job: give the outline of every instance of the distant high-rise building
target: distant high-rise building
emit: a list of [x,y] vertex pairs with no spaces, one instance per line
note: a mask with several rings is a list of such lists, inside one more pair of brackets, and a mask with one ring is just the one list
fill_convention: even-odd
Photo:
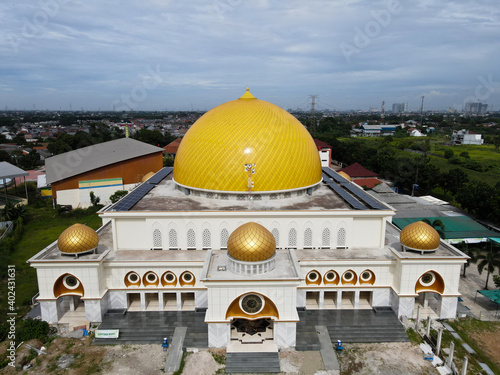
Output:
[[464,112],[466,113],[473,114],[485,114],[487,111],[488,104],[484,104],[480,102],[469,102],[465,104]]
[[408,103],[406,102],[404,103],[393,103],[392,110],[393,113],[404,113],[408,112]]

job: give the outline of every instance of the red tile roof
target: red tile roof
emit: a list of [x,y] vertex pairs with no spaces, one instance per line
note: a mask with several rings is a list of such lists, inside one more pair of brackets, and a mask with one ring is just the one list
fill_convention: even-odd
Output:
[[364,186],[369,189],[370,189],[383,182],[375,178],[359,178],[352,181],[362,187]]
[[342,171],[348,174],[351,178],[362,177],[376,177],[379,175],[378,174],[367,169],[358,163],[357,162],[345,168],[343,168],[337,171],[337,172]]
[[324,142],[320,140],[316,139],[314,139],[314,141],[318,149],[327,148],[333,149],[331,148],[333,147]]
[[182,140],[182,138],[177,138],[177,139],[162,148],[165,150],[164,153],[169,154],[176,154],[179,146]]

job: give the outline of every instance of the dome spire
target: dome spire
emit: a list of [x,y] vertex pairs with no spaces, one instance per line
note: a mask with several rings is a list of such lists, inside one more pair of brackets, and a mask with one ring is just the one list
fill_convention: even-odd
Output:
[[252,95],[249,90],[249,86],[248,88],[247,86],[246,91],[239,99],[258,99]]

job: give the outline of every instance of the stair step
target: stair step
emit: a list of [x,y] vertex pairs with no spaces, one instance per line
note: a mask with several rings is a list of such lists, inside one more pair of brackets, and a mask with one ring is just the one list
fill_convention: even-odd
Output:
[[252,352],[250,353],[227,353],[226,360],[226,373],[280,373],[279,356],[278,352],[266,352],[262,353],[258,352]]

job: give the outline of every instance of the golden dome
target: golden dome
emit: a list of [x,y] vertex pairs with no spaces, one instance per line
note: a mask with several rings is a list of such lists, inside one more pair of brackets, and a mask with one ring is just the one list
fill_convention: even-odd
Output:
[[440,237],[437,231],[431,226],[421,221],[419,221],[408,225],[401,230],[400,237],[400,241],[402,245],[408,248],[419,250],[436,250],[440,243]]
[[249,222],[238,227],[229,237],[227,245],[228,253],[233,259],[251,262],[263,261],[270,258],[275,254],[276,244],[274,237],[268,230],[261,225],[254,222]]
[[141,182],[145,182],[146,181],[150,178],[155,174],[155,173],[151,171],[145,175],[144,176],[141,181]]
[[346,173],[343,171],[338,172],[339,175],[344,177],[345,178],[350,181],[352,181],[351,177]]
[[[275,191],[292,189],[310,186],[319,183],[322,177],[321,164],[318,151],[312,138],[306,128],[291,114],[271,103],[255,98],[247,89],[246,93],[238,99],[224,103],[205,113],[186,133],[179,147],[174,164],[174,179],[178,184],[188,187],[218,191],[249,192],[249,176],[254,184],[250,191]],[[253,173],[246,170],[245,164],[255,164]]]
[[99,239],[97,234],[94,230],[87,226],[82,224],[77,223],[71,226],[62,232],[58,239],[58,246],[59,250],[63,253],[70,253],[72,254],[84,252],[95,249],[98,245]]

